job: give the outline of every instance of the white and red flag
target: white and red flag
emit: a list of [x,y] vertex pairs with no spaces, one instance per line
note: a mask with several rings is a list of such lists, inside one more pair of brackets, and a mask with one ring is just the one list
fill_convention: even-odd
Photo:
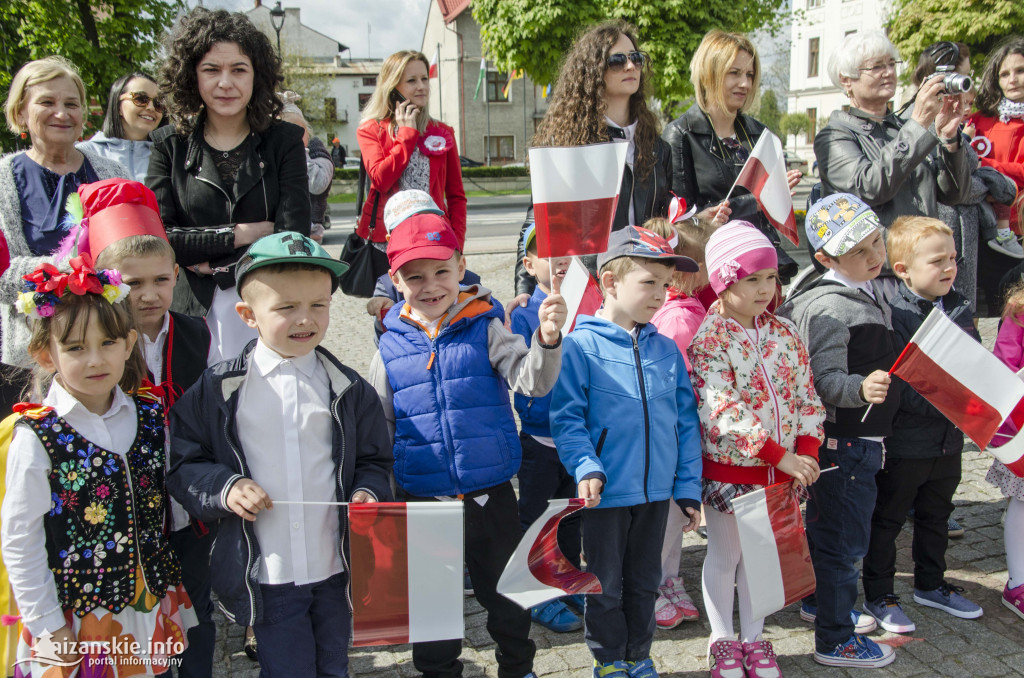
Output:
[[1008,443],[995,449],[988,447],[1000,425],[1008,419],[1020,423],[1024,418],[1024,384],[1013,371],[966,333],[938,309],[933,309],[898,358],[890,372],[906,382],[925,398],[981,448],[1003,462],[1018,476],[1024,476],[1024,437],[1019,435]]
[[544,258],[598,254],[606,251],[617,203],[626,160],[627,143],[612,142],[574,147],[551,147],[533,148],[529,150],[531,182],[537,238],[538,256]]
[[795,245],[799,245],[799,232],[796,225],[795,213],[788,181],[784,152],[780,140],[766,128],[760,136],[738,176],[735,184],[747,188],[755,197],[765,216],[772,225]]
[[549,501],[547,509],[527,530],[503,572],[497,585],[498,592],[524,608],[529,608],[565,595],[593,593],[602,593],[601,585],[595,574],[582,572],[573,566],[560,550],[557,543],[557,526],[562,519],[583,508],[583,499],[554,499]]
[[463,603],[463,502],[416,502],[350,504],[348,510],[350,531],[351,581],[353,616],[353,646],[383,645],[462,638],[464,634]]
[[433,79],[438,77],[439,59],[439,46],[435,52],[429,64],[428,75],[429,79]]
[[567,272],[560,285],[560,293],[567,305],[567,317],[562,329],[562,335],[569,334],[574,328],[579,315],[593,315],[602,306],[603,298],[598,284],[584,264],[578,258],[572,257]]
[[733,499],[733,507],[737,522],[741,551],[750,585],[751,613],[754,618],[763,618],[806,596],[815,590],[815,578],[797,496],[789,481],[752,492]]

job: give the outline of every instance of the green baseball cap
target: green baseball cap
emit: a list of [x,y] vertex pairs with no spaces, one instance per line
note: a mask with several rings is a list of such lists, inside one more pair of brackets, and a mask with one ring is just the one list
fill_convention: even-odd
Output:
[[320,245],[311,239],[298,233],[285,231],[265,236],[253,243],[237,263],[235,273],[236,285],[240,286],[243,279],[247,274],[258,268],[274,264],[295,263],[321,266],[331,273],[336,287],[339,277],[348,270],[349,264],[334,258]]

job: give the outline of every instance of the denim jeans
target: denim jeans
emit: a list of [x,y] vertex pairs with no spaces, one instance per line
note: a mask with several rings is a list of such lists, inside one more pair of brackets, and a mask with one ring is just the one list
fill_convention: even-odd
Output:
[[810,498],[806,508],[806,529],[817,586],[813,601],[817,606],[815,629],[815,649],[826,654],[853,636],[854,626],[850,614],[857,600],[859,575],[857,564],[867,554],[872,516],[877,494],[875,477],[883,463],[883,447],[881,443],[855,438],[827,438],[819,452],[819,463],[822,471],[835,466],[839,469],[823,473],[809,489]]

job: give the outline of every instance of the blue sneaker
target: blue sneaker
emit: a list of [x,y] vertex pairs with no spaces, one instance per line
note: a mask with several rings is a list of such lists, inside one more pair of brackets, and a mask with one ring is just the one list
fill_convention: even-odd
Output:
[[627,662],[628,667],[628,674],[629,678],[660,678],[656,670],[651,659],[648,658],[638,662]]
[[907,616],[899,602],[899,596],[888,594],[875,601],[865,601],[864,611],[876,619],[881,627],[885,630],[894,633],[909,633],[915,631],[916,627],[915,623]]
[[953,586],[944,582],[939,588],[932,591],[924,591],[914,588],[914,601],[922,605],[942,610],[956,617],[964,619],[974,619],[982,616],[983,611],[980,606],[960,595],[965,590],[961,587]]
[[563,596],[561,599],[565,604],[579,614],[584,614],[585,594],[573,594],[571,595]]
[[556,599],[531,608],[531,617],[533,621],[552,631],[559,633],[569,632],[578,630],[582,627],[582,623],[576,615],[571,612],[561,600]]
[[616,661],[604,664],[599,664],[595,659],[593,673],[594,678],[630,678],[629,667],[625,661]]
[[[858,634],[864,634],[872,632],[876,630],[877,624],[874,618],[867,614],[860,613],[855,610],[850,610],[851,620],[854,625],[854,631]],[[808,603],[806,601],[802,603],[799,615],[802,620],[810,623],[814,623],[816,619],[816,606]]]
[[864,636],[853,634],[849,640],[836,646],[831,652],[825,653],[816,651],[813,658],[817,663],[829,666],[833,666],[857,668],[877,668],[887,666],[895,660],[895,652],[891,646],[878,644]]

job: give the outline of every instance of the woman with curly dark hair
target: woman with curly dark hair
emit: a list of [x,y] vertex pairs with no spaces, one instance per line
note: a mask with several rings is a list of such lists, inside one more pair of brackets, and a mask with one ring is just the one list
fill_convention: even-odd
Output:
[[156,130],[146,183],[154,192],[179,265],[185,267],[188,287],[177,286],[174,309],[188,312],[196,307],[187,300],[189,287],[205,314],[212,334],[211,361],[235,357],[255,334],[235,313],[234,264],[247,247],[262,236],[287,229],[309,236],[311,222],[302,128],[276,119],[283,107],[274,90],[281,81],[281,62],[266,36],[243,14],[197,8],[182,17],[167,41],[167,56],[160,73],[160,86],[174,126]]
[[[637,29],[625,21],[616,20],[602,23],[583,32],[567,53],[552,93],[551,103],[533,139],[533,146],[574,146],[621,140],[629,144],[618,204],[611,229],[618,230],[627,225],[638,225],[653,217],[667,215],[670,198],[669,191],[672,169],[669,147],[659,136],[657,119],[647,104],[651,76],[649,55],[638,48]],[[517,262],[516,291],[521,294],[533,293],[533,281]],[[522,237],[533,218],[529,217],[520,236],[519,262],[523,259]]]

